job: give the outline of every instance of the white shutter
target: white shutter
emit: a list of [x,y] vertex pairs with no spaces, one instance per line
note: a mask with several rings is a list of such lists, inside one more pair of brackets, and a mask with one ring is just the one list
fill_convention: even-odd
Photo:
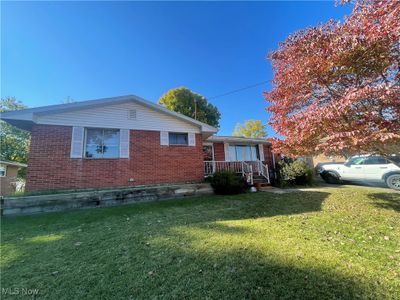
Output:
[[258,144],[259,150],[260,159],[261,161],[265,161],[264,153],[264,149],[263,144]]
[[128,129],[120,129],[120,158],[129,158],[129,152],[130,130]]
[[160,134],[160,145],[169,145],[169,133],[165,131],[161,131]]
[[73,158],[82,158],[84,134],[84,128],[82,127],[73,127],[72,130],[71,144],[71,148],[70,157]]
[[225,157],[225,161],[230,161],[229,148],[229,143],[224,143],[224,149]]
[[196,144],[196,138],[195,133],[189,133],[188,136],[188,145],[191,146],[195,146]]

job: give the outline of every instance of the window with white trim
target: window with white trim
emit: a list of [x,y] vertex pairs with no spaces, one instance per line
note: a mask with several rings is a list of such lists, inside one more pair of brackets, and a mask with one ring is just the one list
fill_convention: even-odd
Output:
[[6,175],[7,166],[5,165],[0,165],[0,177],[5,177]]
[[85,158],[120,158],[120,129],[112,129],[90,128],[85,128],[85,150],[84,154]]
[[188,133],[183,133],[169,132],[169,145],[188,145]]

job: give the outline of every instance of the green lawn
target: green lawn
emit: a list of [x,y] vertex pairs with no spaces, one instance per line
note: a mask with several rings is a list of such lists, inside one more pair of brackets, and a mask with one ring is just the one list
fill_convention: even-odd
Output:
[[8,299],[4,288],[37,288],[41,299],[290,299],[400,299],[400,194],[389,190],[346,186],[340,188],[323,188],[313,191],[278,194],[267,192],[224,197],[214,196],[149,204],[135,205],[14,218],[2,218],[1,269],[2,299]]

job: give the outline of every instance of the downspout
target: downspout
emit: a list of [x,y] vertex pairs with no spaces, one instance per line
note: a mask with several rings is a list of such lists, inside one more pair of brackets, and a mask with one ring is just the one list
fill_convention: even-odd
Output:
[[276,178],[276,167],[274,154],[272,149],[272,145],[271,147],[271,151],[273,166],[273,174],[275,180]]

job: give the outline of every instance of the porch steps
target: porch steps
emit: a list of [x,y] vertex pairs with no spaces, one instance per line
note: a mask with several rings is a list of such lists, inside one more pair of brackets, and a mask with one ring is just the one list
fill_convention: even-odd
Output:
[[260,175],[254,175],[253,179],[253,183],[256,184],[256,183],[260,184],[261,188],[266,188],[270,186],[271,186],[268,182],[268,180],[264,177]]

